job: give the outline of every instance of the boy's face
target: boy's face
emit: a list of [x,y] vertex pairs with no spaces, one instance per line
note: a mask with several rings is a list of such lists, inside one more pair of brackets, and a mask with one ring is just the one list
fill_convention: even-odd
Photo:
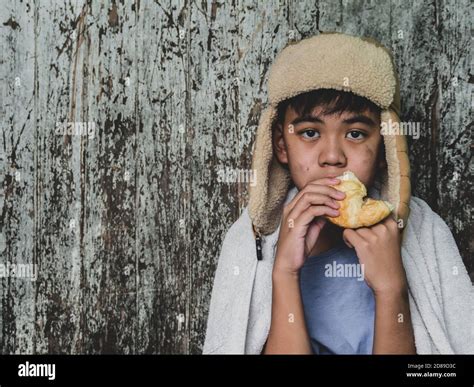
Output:
[[385,167],[385,155],[380,152],[383,139],[380,133],[380,116],[367,110],[361,114],[348,112],[338,113],[331,115],[320,115],[322,107],[316,107],[308,117],[301,117],[289,106],[286,110],[283,129],[279,123],[273,134],[273,146],[279,161],[284,164],[288,164],[292,180],[299,190],[303,188],[311,181],[326,177],[335,177],[350,169],[368,188],[372,185],[378,169]]

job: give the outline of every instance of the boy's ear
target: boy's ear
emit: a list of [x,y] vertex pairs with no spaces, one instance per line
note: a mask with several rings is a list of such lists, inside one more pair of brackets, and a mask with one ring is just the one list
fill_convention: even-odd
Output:
[[283,164],[288,164],[288,159],[286,143],[284,137],[283,129],[281,123],[274,123],[272,130],[272,138],[273,148],[278,160]]

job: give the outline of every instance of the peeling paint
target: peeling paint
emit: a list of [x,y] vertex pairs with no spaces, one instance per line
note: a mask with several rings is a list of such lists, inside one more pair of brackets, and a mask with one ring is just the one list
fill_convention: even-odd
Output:
[[[468,271],[474,281],[474,263],[470,230],[472,215],[469,169],[472,146],[469,141],[472,82],[468,53],[470,25],[467,0],[427,6],[420,2],[407,9],[401,0],[383,1],[364,8],[364,3],[323,1],[235,2],[144,1],[126,2],[88,0],[61,4],[52,0],[28,4],[14,2],[0,34],[3,128],[0,137],[0,169],[3,177],[0,194],[0,262],[38,264],[38,280],[32,283],[13,278],[0,279],[0,352],[5,353],[201,353],[211,290],[220,249],[225,233],[247,204],[248,192],[246,184],[217,182],[217,169],[226,166],[238,169],[250,168],[252,146],[261,111],[265,107],[267,74],[276,53],[290,42],[325,30],[372,36],[393,49],[400,74],[403,120],[421,122],[424,130],[419,140],[409,139],[414,195],[425,199],[451,227]],[[55,135],[55,127],[64,122],[94,122],[96,130],[93,137],[70,134]]]

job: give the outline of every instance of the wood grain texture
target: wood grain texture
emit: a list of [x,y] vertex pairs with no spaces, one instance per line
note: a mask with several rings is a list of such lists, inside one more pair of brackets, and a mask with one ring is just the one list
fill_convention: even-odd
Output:
[[[365,1],[197,1],[109,0],[0,2],[0,92],[1,102],[0,167],[2,183],[0,194],[0,263],[26,263],[38,265],[37,281],[11,277],[0,278],[0,352],[5,353],[201,353],[216,262],[225,233],[244,208],[248,197],[246,181],[222,181],[219,177],[224,170],[249,171],[255,132],[261,110],[267,101],[266,86],[268,71],[276,54],[289,42],[330,30],[374,37],[393,50],[401,81],[402,120],[421,124],[420,139],[409,138],[413,194],[425,200],[450,226],[473,282],[474,270],[471,235],[473,213],[470,194],[473,181],[471,149],[473,85],[470,60],[470,24],[467,0],[413,2],[410,9],[403,0]],[[81,134],[64,129],[66,123],[75,123]]]
[[[15,3],[8,13],[1,11],[2,17],[0,40],[1,61],[0,68],[0,97],[1,130],[0,141],[0,166],[2,185],[0,193],[0,263],[27,263],[32,264],[36,262],[36,247],[35,234],[37,229],[36,216],[36,160],[37,160],[35,123],[37,112],[34,99],[35,75],[35,34],[34,25],[31,21],[35,14],[34,9],[23,4]],[[0,321],[0,349],[2,353],[31,353],[34,349],[34,342],[37,328],[35,324],[36,298],[36,283],[9,277],[0,279],[1,316]]]

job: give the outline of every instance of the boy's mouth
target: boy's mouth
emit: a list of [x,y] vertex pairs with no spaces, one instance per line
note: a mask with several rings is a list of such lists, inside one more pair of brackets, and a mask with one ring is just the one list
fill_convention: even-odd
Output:
[[340,173],[335,174],[331,174],[324,176],[327,178],[335,178],[343,174],[342,172]]

